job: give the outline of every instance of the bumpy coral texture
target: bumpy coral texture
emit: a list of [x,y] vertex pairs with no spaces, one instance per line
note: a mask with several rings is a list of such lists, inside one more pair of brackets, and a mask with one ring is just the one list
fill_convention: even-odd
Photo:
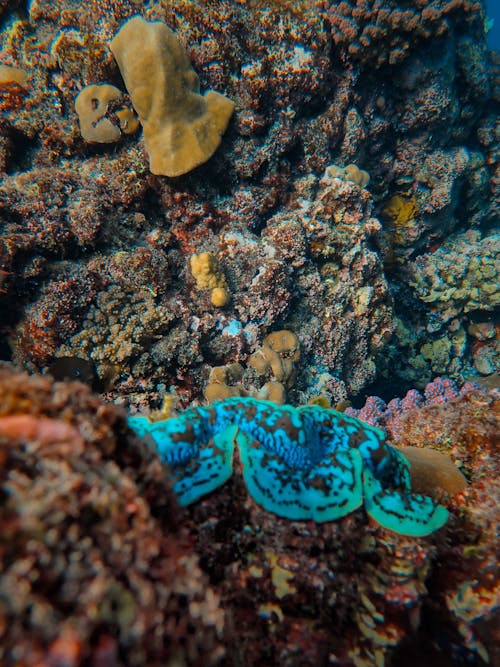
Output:
[[150,293],[128,293],[113,285],[106,291],[101,292],[87,314],[82,324],[82,330],[68,341],[59,351],[59,356],[76,355],[91,359],[96,363],[99,373],[104,378],[112,368],[116,372],[130,372],[134,364],[140,362],[150,341],[160,337],[171,325],[172,315],[166,308],[156,304]]
[[[335,402],[360,393],[381,371],[398,375],[403,387],[428,381],[439,371],[460,377],[495,366],[495,352],[490,346],[474,347],[465,321],[457,333],[441,331],[430,349],[421,350],[427,332],[438,320],[430,304],[414,299],[403,272],[411,258],[434,249],[448,236],[472,225],[481,232],[498,219],[498,65],[484,46],[484,15],[479,3],[462,0],[435,1],[403,10],[394,2],[325,3],[314,0],[297,3],[185,0],[143,6],[141,12],[147,21],[160,21],[174,31],[200,81],[201,90],[218,90],[234,101],[237,110],[224,135],[224,149],[215,151],[209,164],[175,180],[152,176],[140,137],[125,137],[111,146],[91,146],[82,139],[73,105],[78,92],[88,84],[109,81],[121,87],[120,72],[108,45],[122,25],[139,11],[134,0],[102,3],[92,0],[77,8],[66,0],[39,0],[26,6],[26,20],[18,16],[16,2],[6,10],[0,38],[1,64],[28,72],[26,86],[0,85],[0,208],[4,223],[0,232],[0,305],[7,325],[0,333],[0,349],[34,371],[49,366],[61,345],[80,332],[90,305],[125,273],[124,251],[133,262],[127,293],[152,288],[157,303],[175,315],[176,325],[142,344],[141,363],[124,364],[113,387],[113,398],[156,407],[165,386],[174,386],[185,403],[200,398],[209,366],[244,363],[268,332],[289,327],[300,335],[302,359],[290,398],[298,404],[323,391]],[[206,249],[218,254],[232,297],[219,312],[209,306],[203,293],[195,293],[186,272],[187,256]],[[332,194],[324,195],[318,181],[333,160],[342,170],[353,164],[371,176],[366,190],[346,181]],[[418,212],[408,225],[392,228],[381,213],[386,203],[397,193],[415,198]],[[328,244],[308,229],[310,211],[326,201],[331,214]],[[399,322],[394,317],[387,275],[395,291]],[[336,246],[336,258],[324,254],[325,245]],[[382,32],[365,44],[373,25]],[[406,334],[389,341],[396,327]],[[145,266],[152,267],[151,281],[145,278]],[[361,227],[367,235],[358,245]]]
[[164,482],[161,464],[153,453],[124,435],[123,416],[113,407],[102,403],[81,384],[62,384],[0,368],[0,522],[2,526],[0,558],[0,660],[3,665],[46,665],[121,664],[140,665],[164,665],[175,657],[196,665],[214,664],[222,655],[217,635],[222,630],[222,612],[179,525],[180,517],[173,497]]
[[453,317],[474,311],[492,311],[500,305],[500,264],[499,249],[500,235],[494,231],[483,235],[477,230],[470,230],[449,239],[435,252],[420,256],[410,267],[410,282],[421,300],[430,304],[432,309],[439,314],[440,319],[446,321]]
[[234,396],[251,396],[262,399],[269,400],[278,405],[286,403],[286,391],[294,384],[296,376],[296,365],[300,357],[300,349],[298,337],[292,332],[287,329],[269,333],[264,339],[262,345],[249,357],[246,369],[237,362],[213,367],[210,371],[208,383],[204,391],[204,396],[209,402]]
[[385,64],[395,64],[403,60],[413,48],[421,42],[447,34],[450,29],[449,17],[461,12],[467,22],[478,22],[477,14],[481,9],[481,3],[468,0],[456,0],[452,3],[445,0],[434,0],[424,3],[413,3],[403,7],[395,0],[388,0],[384,4],[368,0],[355,1],[351,0],[343,0],[338,3],[331,3],[328,15],[334,41],[346,58],[352,58],[368,65],[379,67]]

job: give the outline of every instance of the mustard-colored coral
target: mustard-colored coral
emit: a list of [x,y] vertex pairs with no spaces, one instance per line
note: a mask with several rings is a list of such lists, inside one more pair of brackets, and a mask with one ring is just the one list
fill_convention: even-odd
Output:
[[195,279],[197,289],[202,290],[207,289],[211,289],[211,301],[214,306],[219,307],[225,306],[229,300],[229,293],[226,286],[225,278],[221,271],[217,258],[211,252],[203,252],[203,253],[191,255],[190,264],[192,274]]
[[222,307],[226,305],[229,300],[229,294],[226,288],[220,286],[212,289],[211,296],[211,300],[212,304],[216,307]]
[[273,381],[265,383],[261,390],[257,393],[257,397],[264,400],[268,400],[277,405],[284,405],[286,402],[286,391],[284,386],[281,382]]
[[328,397],[323,395],[319,395],[317,396],[313,396],[313,397],[309,399],[308,404],[311,405],[316,405],[325,409],[327,409],[331,408],[331,403]]
[[126,86],[144,129],[144,138],[150,161],[150,170],[155,174],[173,177],[186,173],[209,159],[218,147],[234,108],[233,101],[214,91],[207,91],[204,96],[199,94],[199,80],[191,65],[185,50],[171,29],[161,22],[148,22],[137,15],[125,23],[109,45],[118,65]]
[[75,101],[75,108],[79,121],[80,131],[85,141],[96,143],[111,143],[119,140],[122,133],[132,133],[138,128],[138,121],[131,109],[123,106],[112,114],[108,113],[110,104],[120,99],[124,95],[117,87],[107,84],[93,84],[86,87],[80,92]]
[[278,555],[272,552],[267,552],[266,555],[271,568],[271,577],[276,596],[281,599],[287,595],[295,593],[297,589],[290,582],[294,577],[294,573],[282,567],[279,561]]
[[244,370],[239,363],[235,362],[224,366],[213,367],[210,372],[209,381],[205,389],[204,394],[207,401],[211,403],[217,400],[221,400],[233,396],[243,396],[247,395],[240,382],[242,378]]
[[405,228],[411,226],[418,213],[418,204],[415,196],[402,194],[393,195],[386,203],[382,212],[390,221],[394,227],[394,241],[397,243],[403,243],[405,239]]

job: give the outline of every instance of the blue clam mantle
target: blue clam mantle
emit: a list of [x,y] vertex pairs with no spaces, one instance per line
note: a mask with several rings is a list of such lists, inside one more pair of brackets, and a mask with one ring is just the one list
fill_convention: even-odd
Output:
[[409,464],[403,455],[386,442],[382,431],[345,414],[315,406],[296,408],[250,398],[230,398],[205,407],[190,408],[177,417],[151,423],[145,415],[128,418],[128,425],[141,437],[149,436],[153,440],[161,460],[170,465],[174,491],[181,505],[188,505],[223,484],[232,475],[234,448],[238,447],[245,483],[254,500],[265,509],[287,519],[322,522],[338,519],[364,505],[366,512],[381,525],[398,533],[411,536],[424,536],[441,527],[447,521],[448,511],[428,497],[411,493]]

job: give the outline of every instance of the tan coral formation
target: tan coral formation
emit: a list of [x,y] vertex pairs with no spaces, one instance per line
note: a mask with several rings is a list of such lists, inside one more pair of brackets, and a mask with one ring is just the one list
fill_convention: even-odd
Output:
[[117,141],[121,138],[122,132],[127,134],[132,133],[138,128],[138,122],[132,110],[123,105],[114,113],[116,123],[108,115],[110,104],[119,100],[123,97],[123,93],[115,86],[108,84],[92,84],[85,87],[77,96],[75,102],[75,110],[78,116],[81,135],[85,141],[95,143],[112,143]]
[[192,274],[196,282],[196,287],[198,290],[211,289],[211,302],[216,307],[223,307],[229,302],[229,293],[226,286],[226,281],[216,257],[210,251],[197,254],[193,254],[190,258],[190,266]]
[[358,185],[359,187],[364,188],[369,184],[370,177],[367,171],[361,169],[354,164],[349,164],[344,167],[333,164],[326,168],[326,175],[331,178],[339,178],[343,180],[351,181]]
[[449,456],[434,449],[411,446],[398,446],[396,447],[410,463],[410,469],[412,492],[434,496],[437,489],[452,495],[465,491],[467,487],[467,480]]
[[260,388],[254,386],[246,388],[243,383],[245,371],[242,365],[237,362],[211,368],[209,380],[204,392],[205,398],[209,403],[234,396],[249,396],[270,401],[282,406],[286,401],[286,390],[292,386],[295,378],[295,364],[300,357],[300,351],[298,338],[294,333],[288,330],[281,330],[268,334],[265,338],[261,347],[249,357],[248,368],[253,370],[266,381]]
[[205,398],[209,403],[235,396],[247,396],[248,394],[244,388],[240,383],[245,369],[237,362],[226,364],[227,365],[213,367],[210,372],[209,380],[204,392]]
[[249,359],[249,364],[261,374],[271,371],[275,381],[283,383],[286,387],[293,382],[294,363],[300,358],[300,350],[297,336],[292,332],[288,330],[282,330],[271,333],[265,337],[261,349],[256,351]]
[[173,177],[184,174],[208,160],[218,147],[234,108],[233,101],[214,91],[207,91],[203,96],[199,94],[199,80],[191,65],[184,48],[172,30],[161,22],[148,22],[138,15],[125,23],[111,42],[110,47],[119,67],[126,86],[144,129],[144,138],[150,161],[151,173]]

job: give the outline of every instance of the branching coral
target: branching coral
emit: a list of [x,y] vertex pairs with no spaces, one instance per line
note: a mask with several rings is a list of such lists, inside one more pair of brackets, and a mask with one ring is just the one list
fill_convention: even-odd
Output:
[[151,346],[155,340],[170,327],[173,317],[167,308],[156,303],[153,297],[148,292],[131,294],[124,291],[116,285],[111,285],[107,290],[100,293],[90,308],[79,332],[66,342],[59,352],[59,356],[77,354],[91,359],[96,363],[100,377],[107,376],[112,368],[114,373],[121,372],[130,372],[133,365]]

